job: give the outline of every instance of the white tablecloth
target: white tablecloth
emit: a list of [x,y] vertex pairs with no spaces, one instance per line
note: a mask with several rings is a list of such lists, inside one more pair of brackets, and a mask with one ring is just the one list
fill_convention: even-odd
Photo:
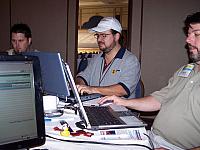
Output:
[[[109,145],[104,143],[102,144],[83,142],[84,141],[89,141],[89,142],[93,141],[95,142],[94,138],[90,141],[90,137],[86,137],[82,136],[74,138],[75,137],[65,137],[61,136],[59,131],[54,131],[52,128],[57,127],[61,128],[60,121],[61,120],[65,120],[70,126],[73,130],[80,130],[80,129],[76,127],[75,122],[80,121],[80,119],[79,115],[77,115],[70,111],[65,111],[68,113],[63,113],[65,114],[60,117],[53,117],[51,121],[47,121],[45,122],[46,134],[55,138],[62,139],[60,140],[56,140],[52,138],[47,137],[44,145],[33,149],[39,149],[58,150],[74,150],[78,149],[83,150],[111,150],[109,149],[115,150],[119,150],[123,149],[130,150],[145,150],[150,149],[150,147],[148,139],[147,137],[146,140],[131,140],[128,145],[119,145],[119,143],[115,142],[115,144],[109,144]],[[142,131],[146,131],[147,130],[143,127],[142,126]],[[95,132],[93,131],[89,131],[93,133]],[[100,140],[96,140],[97,143]],[[66,141],[61,141],[64,140]]]

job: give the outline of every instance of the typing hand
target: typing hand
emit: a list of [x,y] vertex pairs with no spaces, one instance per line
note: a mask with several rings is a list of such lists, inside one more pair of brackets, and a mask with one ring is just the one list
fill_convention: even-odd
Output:
[[99,105],[103,105],[104,103],[111,102],[117,105],[120,105],[124,106],[124,102],[127,101],[117,96],[113,95],[114,96],[106,96],[100,99],[98,102]]
[[113,104],[113,101],[111,100],[109,100],[103,103],[104,104],[99,104],[99,106],[107,106]]
[[79,93],[82,95],[85,93],[90,94],[94,93],[93,90],[93,88],[89,86],[83,85],[76,85],[77,88]]

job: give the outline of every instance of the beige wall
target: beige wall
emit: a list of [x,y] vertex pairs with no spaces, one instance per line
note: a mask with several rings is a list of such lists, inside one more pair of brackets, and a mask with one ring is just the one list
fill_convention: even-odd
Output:
[[10,39],[9,38],[10,22],[10,8],[9,1],[7,0],[1,0],[0,3],[0,52],[5,50],[9,48]]
[[[142,79],[144,82],[146,95],[166,85],[169,78],[178,68],[187,62],[186,50],[184,48],[184,40],[185,38],[182,32],[183,21],[188,13],[199,10],[200,0],[143,0],[143,24],[141,24],[141,11],[142,5],[141,0],[130,0],[130,4],[132,8],[132,12],[129,15],[129,49],[135,53],[139,58],[140,50],[142,50],[142,61],[141,65],[142,69]],[[76,19],[78,11],[73,8],[78,8],[77,4],[78,0],[61,0],[57,1],[53,0],[11,0],[11,16],[10,13],[10,5],[8,0],[0,0],[0,17],[1,21],[0,30],[0,49],[3,50],[9,48],[9,29],[11,24],[21,21],[30,25],[33,33],[33,47],[39,50],[57,51],[61,52],[63,58],[67,60],[73,72],[75,71],[76,65],[75,61],[77,44],[77,33],[76,29],[77,25]],[[140,40],[142,34],[142,40]]]
[[0,0],[0,18],[1,22],[0,35],[0,50],[3,51],[10,47],[9,34],[10,26],[16,23],[22,22],[28,24],[31,28],[33,37],[33,41],[32,48],[37,50],[44,51],[60,52],[63,59],[67,61],[72,69],[74,71],[76,67],[75,63],[76,37],[76,8],[75,10],[78,0],[61,0],[57,1],[53,0],[9,0],[11,1],[5,0]]
[[[167,84],[168,80],[179,67],[187,63],[188,60],[186,50],[184,47],[185,43],[185,37],[182,31],[183,23],[186,16],[190,13],[195,11],[199,11],[200,1],[198,0],[166,0],[143,0],[143,24],[141,25],[140,15],[141,15],[140,9],[142,5],[140,0],[133,0],[132,22],[131,26],[132,26],[131,50],[138,56],[140,48],[142,51],[141,63],[142,71],[142,80],[144,81],[145,89],[145,94],[147,95],[156,90],[158,90],[163,87]],[[142,27],[142,33],[140,36],[139,31]],[[142,34],[141,47],[140,44],[140,38]]]
[[59,0],[59,4],[58,6],[57,1],[53,0],[33,0],[35,1],[29,0],[11,0],[11,25],[15,23],[23,22],[29,24],[32,30],[33,40],[33,42],[32,47],[39,50],[52,51],[57,51],[61,52],[64,57],[65,55],[66,46],[67,16],[66,18],[67,10],[67,1],[65,0]]

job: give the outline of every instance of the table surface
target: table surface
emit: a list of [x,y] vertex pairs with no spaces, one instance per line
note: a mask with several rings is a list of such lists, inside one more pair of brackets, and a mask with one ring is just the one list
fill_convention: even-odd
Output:
[[[112,150],[128,149],[129,150],[135,149],[140,150],[145,150],[149,149],[150,145],[147,137],[143,139],[146,139],[144,140],[136,140],[132,139],[126,140],[111,140],[109,141],[96,139],[94,138],[82,136],[74,137],[69,136],[69,137],[62,136],[60,135],[60,131],[56,131],[52,129],[55,127],[63,128],[62,127],[60,123],[60,120],[65,120],[73,130],[80,130],[77,126],[76,128],[75,122],[80,121],[80,119],[79,115],[76,115],[73,111],[65,110],[65,112],[62,116],[58,117],[54,117],[51,121],[45,121],[46,136],[50,136],[54,138],[46,137],[46,141],[45,144],[39,147],[33,148],[33,150],[35,149],[39,149],[60,150],[72,150],[76,149],[87,150],[107,150],[112,148]],[[141,127],[137,129],[142,131],[140,132],[146,133],[146,131],[145,127]],[[93,133],[96,135],[98,131],[88,131]],[[57,139],[52,139],[55,138]]]

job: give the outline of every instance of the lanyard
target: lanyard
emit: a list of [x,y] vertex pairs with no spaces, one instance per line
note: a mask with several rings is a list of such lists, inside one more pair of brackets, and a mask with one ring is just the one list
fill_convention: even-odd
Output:
[[[111,67],[115,59],[115,56],[105,69],[104,68],[105,64],[104,66],[105,62],[105,59],[102,59],[101,66],[100,74],[99,79],[99,87],[104,78],[107,73]],[[103,65],[103,63],[104,63],[104,64]]]

